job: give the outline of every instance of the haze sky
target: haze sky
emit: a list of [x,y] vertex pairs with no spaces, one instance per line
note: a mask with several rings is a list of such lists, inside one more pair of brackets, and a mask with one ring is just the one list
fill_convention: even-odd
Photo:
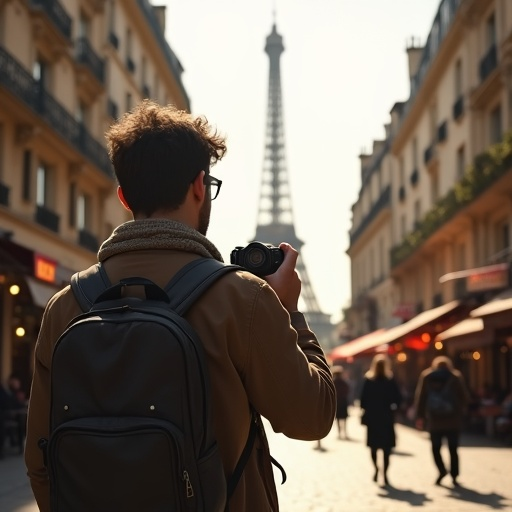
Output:
[[228,139],[228,150],[223,160],[212,169],[212,174],[223,181],[221,193],[214,202],[208,235],[228,262],[231,250],[252,240],[256,232],[267,110],[269,62],[264,48],[274,20],[286,48],[281,58],[281,77],[287,164],[293,207],[295,232],[304,243],[301,254],[320,308],[337,322],[341,317],[341,310],[350,304],[350,261],[346,253],[349,243],[348,231],[351,225],[351,206],[356,202],[361,184],[359,154],[371,150],[373,141],[385,138],[384,125],[389,122],[389,113],[394,103],[409,98],[409,81],[406,48],[412,37],[424,45],[441,0],[260,0],[253,2],[242,0],[152,0],[167,6],[166,37],[185,70],[182,79],[190,99],[192,113],[205,115]]

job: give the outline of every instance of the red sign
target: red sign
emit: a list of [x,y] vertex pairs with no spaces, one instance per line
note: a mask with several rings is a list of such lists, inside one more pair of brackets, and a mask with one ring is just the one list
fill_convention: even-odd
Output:
[[415,316],[415,304],[404,303],[399,305],[392,311],[392,316],[400,318],[403,320],[409,320]]
[[38,254],[34,254],[34,276],[39,279],[51,283],[55,283],[57,263],[53,260],[46,257]]
[[472,274],[466,277],[466,288],[468,292],[482,291],[499,288],[505,288],[508,284],[508,268],[503,269],[498,269]]

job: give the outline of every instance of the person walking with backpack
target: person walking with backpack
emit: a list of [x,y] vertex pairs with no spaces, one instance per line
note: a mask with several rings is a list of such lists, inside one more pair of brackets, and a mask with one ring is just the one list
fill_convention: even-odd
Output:
[[[284,258],[276,272],[261,279],[241,268],[231,268],[198,294],[188,288],[197,276],[202,259],[221,267],[221,253],[206,236],[213,200],[217,198],[222,182],[210,175],[210,168],[226,153],[225,139],[203,118],[146,100],[113,124],[106,134],[108,149],[118,183],[118,197],[134,219],[117,227],[99,249],[97,264],[81,272],[47,303],[35,350],[35,364],[29,403],[25,460],[33,492],[41,512],[55,510],[63,494],[72,506],[59,508],[76,512],[90,510],[152,511],[146,503],[155,491],[179,504],[161,506],[159,510],[187,510],[248,512],[279,511],[279,506],[268,444],[259,415],[267,419],[274,430],[294,439],[313,441],[324,437],[331,429],[335,415],[336,399],[332,375],[323,351],[298,307],[301,283],[295,268],[298,252],[286,242],[279,244]],[[185,393],[171,419],[154,419],[173,399],[173,383],[189,377],[189,366],[181,369],[174,360],[157,352],[153,318],[156,313],[165,329],[173,329],[169,322],[178,325],[193,344],[180,340],[188,361],[204,352],[206,368],[203,390],[190,390],[192,397],[203,401],[206,391],[211,395],[211,419],[197,443],[214,437],[211,449],[195,466],[195,446],[188,439],[197,437],[198,419],[185,417],[187,428],[172,421],[186,407],[195,412]],[[137,483],[122,467],[132,464],[147,446],[159,446],[160,439],[170,440],[168,450],[154,449],[148,460],[162,460],[162,475],[166,469],[167,452],[181,470],[172,482],[162,477],[162,486],[147,477]],[[127,507],[115,506],[116,495],[101,496],[97,486],[88,489],[88,497],[74,490],[84,487],[77,476],[85,468],[88,477],[104,467],[104,446],[113,447],[121,473],[111,472],[105,489],[121,489],[134,499]],[[209,503],[204,490],[212,481],[205,473],[218,452],[221,464],[215,504]],[[151,371],[134,376],[124,370],[123,356],[139,354],[141,366],[154,362],[159,388]],[[104,400],[103,395],[113,396],[110,387],[115,388],[123,402],[146,408],[134,418],[125,417],[126,410],[115,400]],[[89,285],[98,281],[114,285],[98,297],[87,298]],[[95,408],[99,402],[103,409],[101,418],[83,418],[80,408]],[[165,309],[173,309],[174,290],[185,297],[177,309],[184,319]],[[67,378],[84,378],[85,387],[67,386]],[[81,340],[84,325],[96,334]],[[81,356],[96,347],[99,354],[87,359]],[[73,321],[88,306],[94,310]],[[64,459],[67,465],[65,473],[59,472]],[[206,403],[200,412],[208,418]]]
[[426,428],[430,434],[432,453],[439,474],[435,482],[436,485],[440,485],[443,479],[448,473],[441,454],[442,440],[446,439],[448,445],[450,460],[450,473],[454,487],[458,485],[458,478],[460,470],[458,453],[459,439],[469,399],[469,394],[462,374],[454,368],[451,359],[445,356],[439,356],[434,358],[430,367],[423,371],[420,375],[415,394],[416,427],[420,429]]

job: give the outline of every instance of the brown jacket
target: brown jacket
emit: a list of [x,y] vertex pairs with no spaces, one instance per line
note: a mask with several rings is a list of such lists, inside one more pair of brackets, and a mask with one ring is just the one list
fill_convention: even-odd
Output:
[[[415,408],[417,417],[427,421],[426,428],[428,431],[459,430],[462,428],[469,397],[469,395],[462,375],[458,370],[438,369],[433,369],[429,368],[421,372],[415,394]],[[428,393],[432,389],[439,389],[445,386],[450,387],[450,393],[453,397],[454,406],[454,410],[452,414],[440,417],[430,417],[426,406]]]
[[[250,423],[249,402],[271,423],[273,429],[295,439],[314,440],[324,437],[331,428],[335,412],[335,393],[331,374],[323,352],[300,312],[287,313],[268,283],[248,273],[240,271],[228,274],[215,283],[188,312],[187,318],[202,339],[207,356],[211,381],[215,430],[227,478],[231,474],[246,442]],[[37,446],[38,439],[48,436],[50,397],[50,372],[53,346],[70,320],[81,312],[69,285],[51,299],[45,311],[35,353],[35,366],[29,411],[25,459],[33,491],[41,511],[49,512],[49,486],[41,452]],[[129,276],[143,275],[163,287],[184,264],[196,258],[198,254],[177,250],[160,249],[130,251],[110,257],[103,264],[112,283]],[[266,440],[258,439],[230,504],[230,509],[239,512],[278,511],[277,495]]]

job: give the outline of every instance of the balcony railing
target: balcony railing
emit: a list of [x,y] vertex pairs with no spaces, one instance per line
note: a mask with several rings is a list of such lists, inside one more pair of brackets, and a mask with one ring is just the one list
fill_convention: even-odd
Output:
[[97,252],[99,247],[98,240],[93,234],[86,230],[83,229],[79,231],[78,242],[81,246],[93,252]]
[[44,206],[37,205],[35,218],[36,222],[57,233],[59,232],[59,216],[55,213]]
[[453,106],[453,120],[457,120],[463,115],[464,111],[464,99],[462,95],[461,94],[456,101]]
[[480,71],[480,80],[483,82],[491,73],[497,66],[497,51],[496,46],[494,43],[489,49],[484,57],[481,59],[479,73]]
[[399,244],[391,249],[391,268],[395,267],[407,259],[433,234],[463,208],[472,202],[493,183],[512,168],[512,132],[509,132],[503,141],[490,147],[487,151],[477,156],[473,164],[467,171],[459,182],[444,197],[437,201],[433,208],[428,212],[417,227]]
[[57,28],[67,39],[71,39],[72,25],[72,20],[63,7],[57,0],[31,0],[31,4],[35,7],[41,8],[51,20],[52,22]]
[[113,178],[112,167],[106,149],[90,135],[84,125],[76,121],[74,117],[44,89],[40,83],[34,79],[28,71],[0,45],[0,83],[36,113],[42,117],[51,127],[109,177]]
[[0,184],[0,204],[6,206],[10,205],[9,204],[9,195],[10,189],[5,184],[1,183]]
[[82,37],[77,39],[76,44],[76,58],[78,62],[87,66],[95,77],[104,85],[104,61],[98,57],[92,48],[87,38]]
[[353,244],[361,235],[364,231],[371,223],[375,219],[379,212],[391,204],[391,187],[388,185],[384,190],[378,199],[372,207],[370,211],[365,217],[359,226],[350,235],[350,243]]

